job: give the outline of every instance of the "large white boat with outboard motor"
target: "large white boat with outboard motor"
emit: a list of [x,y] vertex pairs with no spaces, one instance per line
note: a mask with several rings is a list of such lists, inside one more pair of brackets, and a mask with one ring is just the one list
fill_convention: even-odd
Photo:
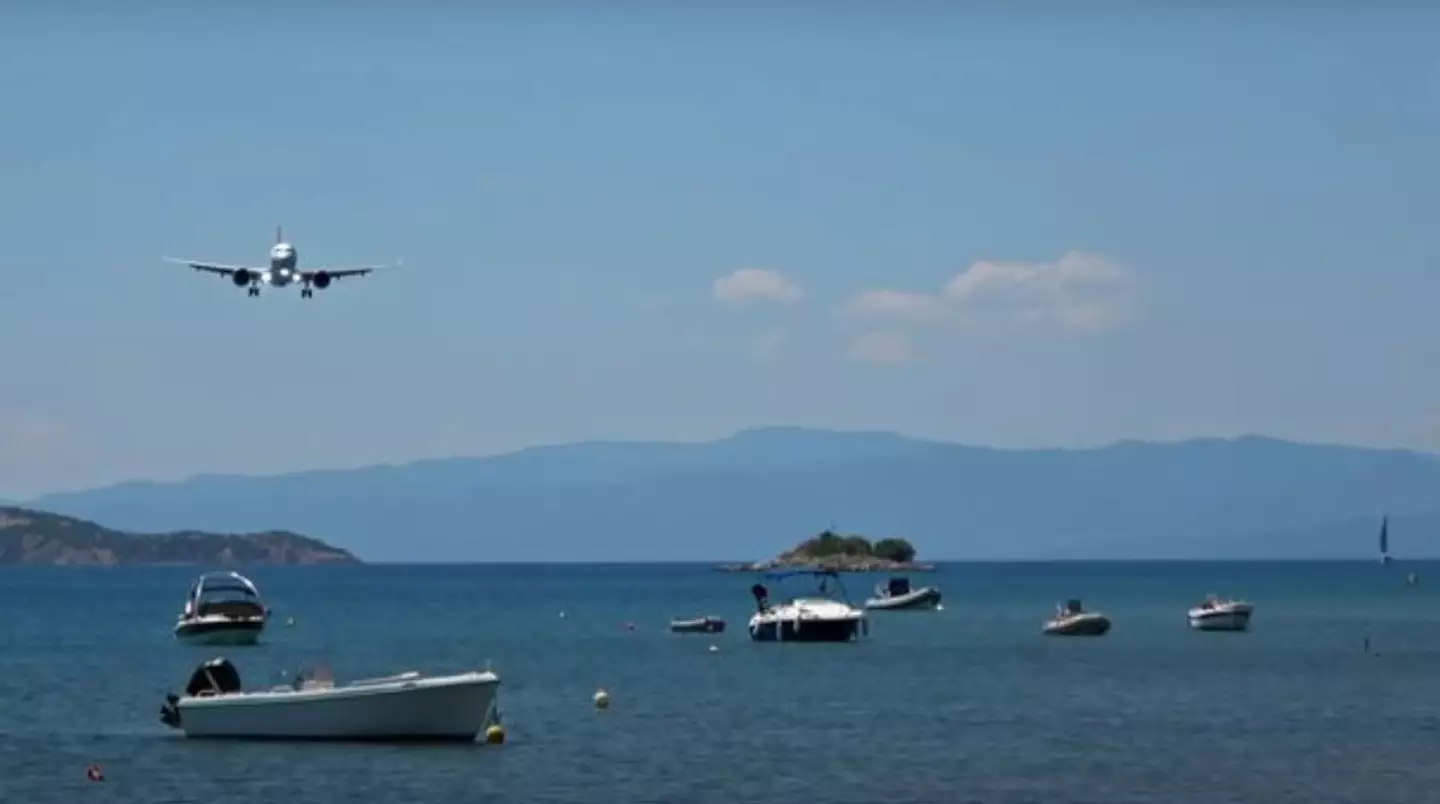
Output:
[[1058,606],[1055,616],[1044,624],[1042,632],[1047,635],[1070,636],[1102,636],[1112,627],[1109,618],[1099,612],[1085,611],[1081,599],[1070,599],[1063,605]]
[[1248,630],[1253,611],[1253,605],[1245,601],[1222,598],[1210,593],[1203,602],[1189,609],[1187,616],[1191,628],[1204,631],[1243,631]]
[[183,695],[168,694],[159,716],[166,725],[182,730],[189,738],[270,739],[355,741],[471,741],[499,721],[497,698],[499,678],[489,670],[430,677],[413,671],[386,677],[360,680],[337,686],[327,670],[298,674],[293,683],[255,691],[243,691],[238,671],[226,658],[216,658],[200,664],[192,673]]
[[757,583],[750,588],[758,609],[749,621],[749,630],[752,640],[784,642],[849,642],[868,634],[868,622],[865,611],[851,605],[837,572],[826,569],[796,569],[766,573],[764,578],[780,582],[789,578],[808,576],[819,581],[817,593],[810,596],[798,596],[773,606],[769,600],[769,590],[763,583]]
[[198,577],[192,587],[174,628],[176,638],[187,643],[205,645],[252,645],[257,642],[269,618],[269,611],[263,603],[255,586],[248,578],[234,571],[207,572]]
[[909,579],[904,577],[893,577],[875,587],[874,596],[865,601],[865,608],[871,610],[928,610],[938,608],[941,598],[939,587],[929,586],[912,588]]

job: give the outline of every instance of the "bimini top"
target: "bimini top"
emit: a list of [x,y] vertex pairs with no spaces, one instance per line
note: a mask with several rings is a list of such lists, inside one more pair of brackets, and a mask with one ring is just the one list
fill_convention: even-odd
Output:
[[[821,597],[829,597],[837,595],[848,603],[849,596],[839,572],[833,569],[820,567],[797,567],[784,570],[778,570],[764,573],[764,578],[768,580],[781,580],[794,577],[807,576],[818,580],[818,591]],[[762,591],[762,596],[768,596],[768,590],[764,589],[763,585],[756,584]],[[756,591],[752,587],[752,595]]]
[[247,578],[233,571],[203,573],[196,581],[191,591],[191,597],[196,598],[207,593],[237,592],[247,597],[258,598],[259,594],[254,584]]
[[799,576],[828,577],[839,579],[839,574],[836,570],[820,567],[798,567],[784,570],[767,571],[763,575],[766,579],[777,580],[782,580],[786,578]]

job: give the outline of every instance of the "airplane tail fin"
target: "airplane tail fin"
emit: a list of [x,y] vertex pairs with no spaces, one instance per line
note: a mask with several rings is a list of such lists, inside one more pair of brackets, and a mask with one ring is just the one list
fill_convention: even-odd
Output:
[[276,244],[283,242],[283,233],[281,225],[277,225],[276,230]]

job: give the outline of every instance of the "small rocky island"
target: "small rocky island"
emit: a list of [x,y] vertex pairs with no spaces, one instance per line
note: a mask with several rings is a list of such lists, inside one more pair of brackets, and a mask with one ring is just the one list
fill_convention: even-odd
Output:
[[359,559],[349,552],[316,539],[286,531],[234,534],[184,531],[160,534],[140,534],[117,531],[88,521],[30,509],[0,506],[0,565],[198,565],[221,566],[266,565],[360,564]]
[[724,571],[763,571],[795,567],[817,567],[842,572],[878,572],[899,571],[910,572],[934,570],[934,565],[915,562],[916,550],[907,540],[900,538],[886,538],[873,542],[860,535],[844,535],[827,530],[770,560],[748,563],[718,565],[716,569]]

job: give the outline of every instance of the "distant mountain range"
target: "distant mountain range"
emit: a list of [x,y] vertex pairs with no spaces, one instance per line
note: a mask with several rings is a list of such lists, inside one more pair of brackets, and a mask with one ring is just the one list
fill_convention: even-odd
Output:
[[369,561],[680,560],[726,561],[765,558],[829,526],[875,538],[898,535],[915,543],[921,560],[1112,558],[1374,558],[1380,516],[1390,514],[1391,551],[1398,559],[1440,556],[1440,456],[1406,451],[1304,444],[1259,437],[1160,443],[1122,442],[1101,448],[1004,450],[925,441],[889,434],[763,427],[709,443],[586,443],[532,448],[491,457],[426,460],[402,465],[264,476],[201,475],[179,483],[135,482],[32,499],[25,504],[138,532],[197,528],[226,532],[295,529],[349,549]]

